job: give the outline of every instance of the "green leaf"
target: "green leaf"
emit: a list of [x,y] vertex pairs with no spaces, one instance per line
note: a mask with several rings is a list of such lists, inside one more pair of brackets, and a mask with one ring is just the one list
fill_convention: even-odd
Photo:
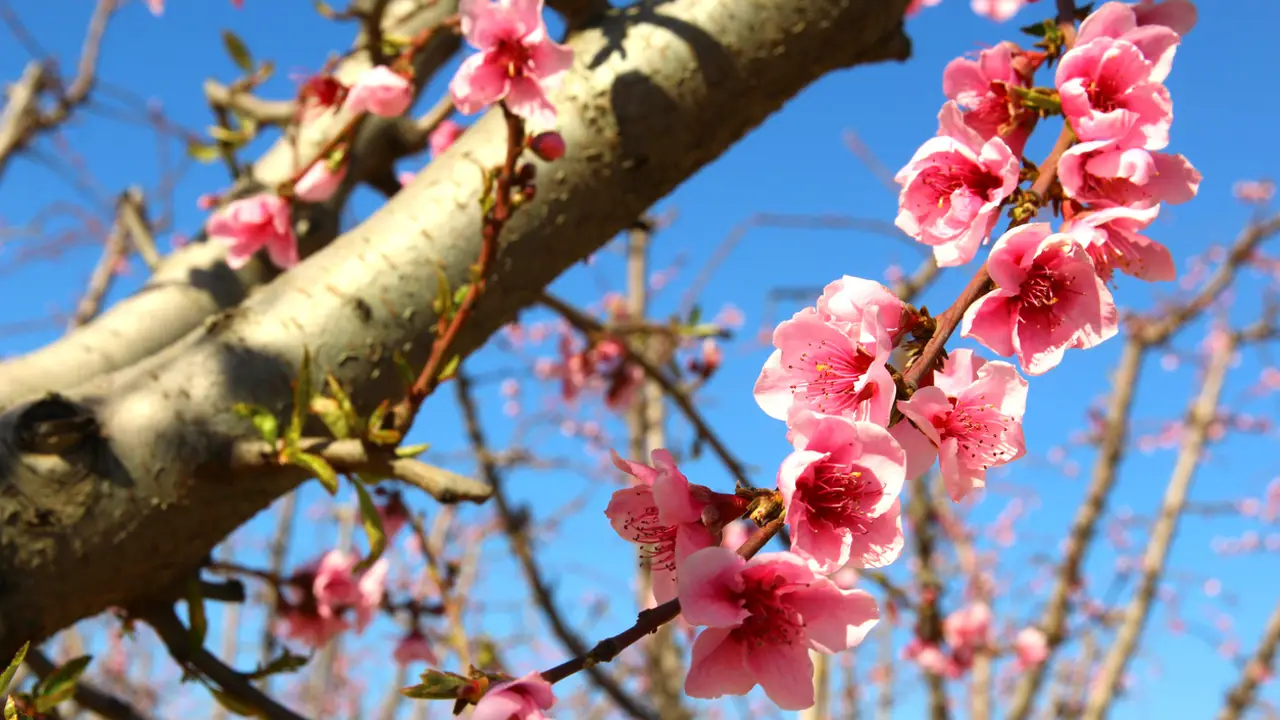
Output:
[[65,663],[57,668],[39,683],[34,692],[36,710],[41,713],[47,712],[62,702],[73,696],[79,679],[92,659],[92,656],[81,656]]
[[351,429],[338,401],[332,397],[316,396],[310,400],[310,412],[319,417],[329,430],[335,439],[340,439],[351,437]]
[[453,302],[454,306],[461,306],[470,291],[472,287],[470,283],[464,283],[455,290],[453,294]]
[[252,72],[254,68],[253,60],[250,52],[244,42],[235,34],[229,30],[222,30],[222,38],[225,49],[231,58],[240,69],[246,72]]
[[441,266],[437,265],[435,267],[437,278],[437,296],[433,303],[433,310],[437,316],[444,318],[450,317],[453,312],[453,294],[448,277]]
[[212,125],[208,127],[208,134],[216,141],[237,147],[244,144],[248,139],[246,135],[243,131],[230,129],[219,125]]
[[299,451],[291,454],[289,458],[290,462],[306,469],[312,473],[331,495],[336,495],[338,488],[338,478],[335,470],[322,456]]
[[193,650],[203,647],[207,634],[208,625],[201,585],[198,577],[194,576],[187,580],[185,591],[185,599],[187,604],[190,624],[189,631],[189,639]]
[[187,143],[187,151],[188,155],[197,161],[206,164],[211,163],[217,160],[219,156],[219,150],[215,145],[202,143],[196,140],[192,140]]
[[326,377],[326,383],[332,396],[339,404],[341,410],[353,435],[357,434],[362,430],[363,422],[349,396],[345,391],[340,382],[333,374],[329,373]]
[[279,674],[293,673],[305,666],[310,657],[295,654],[285,649],[282,655],[273,659],[264,666],[260,667],[248,675],[249,679],[256,680]]
[[19,650],[3,673],[0,673],[0,693],[4,693],[7,689],[18,669],[24,661],[28,651],[30,643],[26,642]]
[[701,306],[695,304],[692,308],[690,312],[687,324],[692,327],[700,324],[702,317],[702,310]]
[[417,699],[452,699],[457,697],[461,689],[471,684],[471,680],[461,675],[433,670],[428,670],[422,674],[420,684],[402,689],[401,694],[407,697]]
[[249,717],[266,717],[263,713],[252,705],[240,699],[233,695],[222,690],[210,687],[209,691],[218,703],[232,713],[238,716]]
[[17,720],[18,714],[15,698],[12,695],[8,697],[4,707],[4,712],[3,714],[4,720]]
[[320,0],[316,0],[314,4],[317,11],[321,16],[327,19],[331,19],[336,16],[336,12],[333,7],[327,3]]
[[362,517],[362,522],[370,547],[369,554],[355,566],[355,572],[361,572],[371,566],[384,552],[386,544],[386,536],[378,509],[367,489],[359,479],[353,479],[352,484],[357,493]]
[[413,367],[398,349],[393,352],[393,360],[400,374],[405,388],[409,390],[416,382],[417,378],[417,374]]
[[461,361],[461,355],[455,355],[448,360],[439,374],[438,379],[442,382],[453,378],[456,374]]
[[1052,20],[1047,20],[1020,28],[1022,33],[1035,37],[1045,37],[1053,25]]
[[245,403],[238,403],[233,406],[233,412],[239,416],[251,420],[253,424],[263,439],[274,447],[278,441],[278,421],[270,410],[261,406]]
[[296,446],[302,435],[303,426],[313,393],[311,381],[311,360],[309,350],[304,348],[304,351],[296,380],[294,384],[293,405],[289,426],[286,432],[286,447],[291,448]]
[[426,452],[431,446],[430,442],[412,445],[406,445],[398,447],[395,452],[397,457],[406,458],[414,458]]

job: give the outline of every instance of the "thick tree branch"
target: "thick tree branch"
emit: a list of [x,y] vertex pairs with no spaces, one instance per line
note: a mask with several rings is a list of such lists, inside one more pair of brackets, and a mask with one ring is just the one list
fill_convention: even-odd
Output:
[[[50,391],[62,391],[137,362],[168,347],[219,313],[240,303],[255,288],[278,274],[266,261],[256,261],[236,272],[225,266],[226,248],[219,243],[208,243],[202,231],[192,243],[168,256],[140,292],[108,309],[95,320],[51,344],[26,355],[0,362],[0,410]],[[301,215],[306,228],[299,228],[300,248],[305,257],[330,242],[338,233],[340,212],[355,185],[380,176],[397,159],[422,148],[405,143],[407,138],[421,138],[411,117],[388,119],[370,117],[365,119],[351,144],[349,176],[337,194],[325,204],[308,206]],[[249,174],[252,179],[233,190],[232,195],[246,195],[290,178],[301,159],[310,157],[349,121],[345,114],[329,112],[308,121],[297,134],[280,139],[255,162]],[[457,13],[457,0],[437,0],[424,10],[418,0],[393,0],[387,12],[388,33],[411,37]],[[419,89],[460,47],[454,33],[437,33],[413,59]],[[371,65],[368,54],[357,51],[338,64],[332,73],[344,82],[352,82]],[[0,148],[3,148],[4,123],[0,121]],[[363,34],[353,45],[360,48],[364,43]]]
[[[456,380],[457,398],[463,410],[465,427],[483,479],[493,488],[494,503],[509,541],[534,598],[555,635],[570,654],[580,655],[588,651],[586,644],[566,623],[534,557],[531,540],[527,531],[528,513],[511,507],[503,490],[504,478],[495,463],[484,436],[469,380],[465,375],[459,374]],[[619,684],[604,668],[595,666],[585,669],[590,680],[631,717],[645,719],[658,717],[651,709],[645,707]]]
[[[228,471],[225,461],[234,442],[256,434],[231,408],[238,402],[257,404],[285,418],[292,400],[291,382],[307,349],[317,374],[334,373],[364,412],[405,392],[395,357],[420,368],[430,350],[437,280],[443,274],[454,288],[466,282],[480,247],[482,177],[478,168],[496,165],[505,153],[505,121],[493,110],[369,219],[204,328],[142,363],[51,399],[0,413],[0,573],[7,581],[0,593],[0,655],[111,605],[135,605],[151,596],[167,600],[218,542],[286,491],[300,479],[292,470],[265,469],[248,477]],[[553,166],[540,167],[538,194],[512,217],[490,286],[456,345],[464,357],[526,306],[561,272],[605,243],[657,200],[726,149],[816,78],[835,68],[907,56],[901,20],[907,0],[758,0],[747,4],[717,0],[676,0],[616,17],[569,40],[577,59],[553,99],[569,152]],[[59,441],[59,454],[39,454],[27,449],[43,429]]]

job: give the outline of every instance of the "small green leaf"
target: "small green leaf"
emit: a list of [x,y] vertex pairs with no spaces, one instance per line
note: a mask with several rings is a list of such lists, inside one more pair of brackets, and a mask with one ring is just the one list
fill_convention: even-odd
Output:
[[39,683],[34,692],[36,710],[41,713],[47,712],[62,702],[72,697],[75,691],[78,680],[92,660],[92,656],[81,656],[65,663],[57,668]]
[[371,566],[384,552],[386,544],[386,536],[378,509],[367,489],[362,482],[357,479],[353,479],[352,484],[357,493],[362,517],[362,522],[370,547],[368,555],[355,566],[355,572],[361,572]]
[[331,395],[339,404],[341,410],[353,435],[359,434],[363,427],[363,422],[349,396],[345,391],[340,382],[332,373],[326,375],[326,382]]
[[690,326],[697,326],[701,322],[702,316],[702,309],[700,305],[694,305],[690,312],[687,324]]
[[304,468],[312,473],[331,495],[336,495],[338,488],[338,477],[333,467],[321,456],[299,451],[291,454],[289,459],[291,463]]
[[398,349],[393,354],[393,360],[401,376],[405,388],[409,390],[416,382],[417,378],[417,374],[413,367]]
[[372,440],[376,433],[383,431],[383,424],[390,407],[390,400],[384,400],[376,407],[370,416],[367,426],[366,438]]
[[332,397],[316,396],[310,401],[310,412],[319,417],[329,430],[335,439],[340,439],[351,437],[351,429],[338,401]]
[[320,0],[316,0],[314,4],[317,12],[323,17],[327,19],[335,18],[336,12],[333,7],[327,3]]
[[201,586],[199,578],[194,576],[187,580],[185,591],[185,599],[188,606],[188,612],[190,624],[189,631],[189,639],[193,650],[203,647],[207,634],[208,625]]
[[402,689],[401,694],[407,697],[415,699],[450,699],[458,697],[459,691],[473,682],[461,675],[433,670],[428,670],[422,674],[420,684]]
[[218,125],[212,125],[208,127],[208,135],[218,142],[238,147],[246,142],[248,138],[244,132],[240,130],[234,130]]
[[263,440],[270,444],[274,447],[278,441],[278,422],[273,413],[266,408],[248,403],[238,403],[233,406],[233,412],[239,416],[251,420]]
[[246,72],[252,72],[254,68],[252,57],[245,43],[235,34],[229,30],[222,30],[222,36],[223,44],[228,54],[239,68]]
[[17,720],[18,714],[15,698],[14,696],[10,695],[5,703],[3,716],[5,720]]
[[464,283],[455,290],[453,294],[453,303],[455,307],[462,305],[470,291],[472,287],[470,283]]
[[211,687],[208,689],[218,703],[232,713],[238,716],[249,717],[266,717],[263,713],[252,705],[240,699],[233,695],[222,690]]
[[264,666],[260,666],[247,677],[252,680],[256,680],[279,674],[293,673],[305,666],[310,657],[295,654],[285,648],[282,655],[273,659]]
[[1047,20],[1020,28],[1020,32],[1035,37],[1045,37],[1053,25],[1052,20]]
[[202,143],[198,141],[192,140],[187,143],[187,151],[188,155],[197,161],[206,164],[211,163],[217,160],[219,156],[219,150],[215,145]]
[[302,435],[303,426],[312,395],[311,370],[311,360],[309,350],[304,348],[304,351],[296,380],[294,384],[293,405],[289,426],[286,432],[286,446],[291,448],[296,446]]
[[402,433],[393,429],[380,429],[368,431],[367,439],[375,445],[384,446],[391,446],[398,445],[403,438]]
[[395,452],[397,457],[406,458],[414,458],[426,452],[431,446],[430,442],[412,445],[404,445],[397,448]]
[[437,316],[444,318],[450,317],[453,313],[453,304],[452,306],[453,294],[448,277],[441,266],[437,265],[435,267],[437,278],[436,298],[433,302],[433,310]]
[[461,359],[461,355],[455,355],[447,361],[444,367],[440,372],[438,378],[442,382],[451,379],[456,375]]
[[24,661],[28,651],[30,643],[26,642],[19,650],[3,673],[0,673],[0,693],[4,693],[7,689],[18,669]]

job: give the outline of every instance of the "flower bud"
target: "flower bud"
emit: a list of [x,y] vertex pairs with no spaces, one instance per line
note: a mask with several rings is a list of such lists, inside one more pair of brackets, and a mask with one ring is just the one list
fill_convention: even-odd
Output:
[[549,162],[557,160],[564,156],[566,149],[565,141],[559,133],[554,131],[547,131],[533,137],[529,144],[530,149],[541,159]]

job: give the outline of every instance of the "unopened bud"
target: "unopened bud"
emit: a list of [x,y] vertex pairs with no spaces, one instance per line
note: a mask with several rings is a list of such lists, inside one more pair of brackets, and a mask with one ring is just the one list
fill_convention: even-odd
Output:
[[554,131],[547,131],[533,137],[529,144],[530,149],[541,159],[549,162],[557,160],[564,156],[566,149],[565,141],[559,133]]

